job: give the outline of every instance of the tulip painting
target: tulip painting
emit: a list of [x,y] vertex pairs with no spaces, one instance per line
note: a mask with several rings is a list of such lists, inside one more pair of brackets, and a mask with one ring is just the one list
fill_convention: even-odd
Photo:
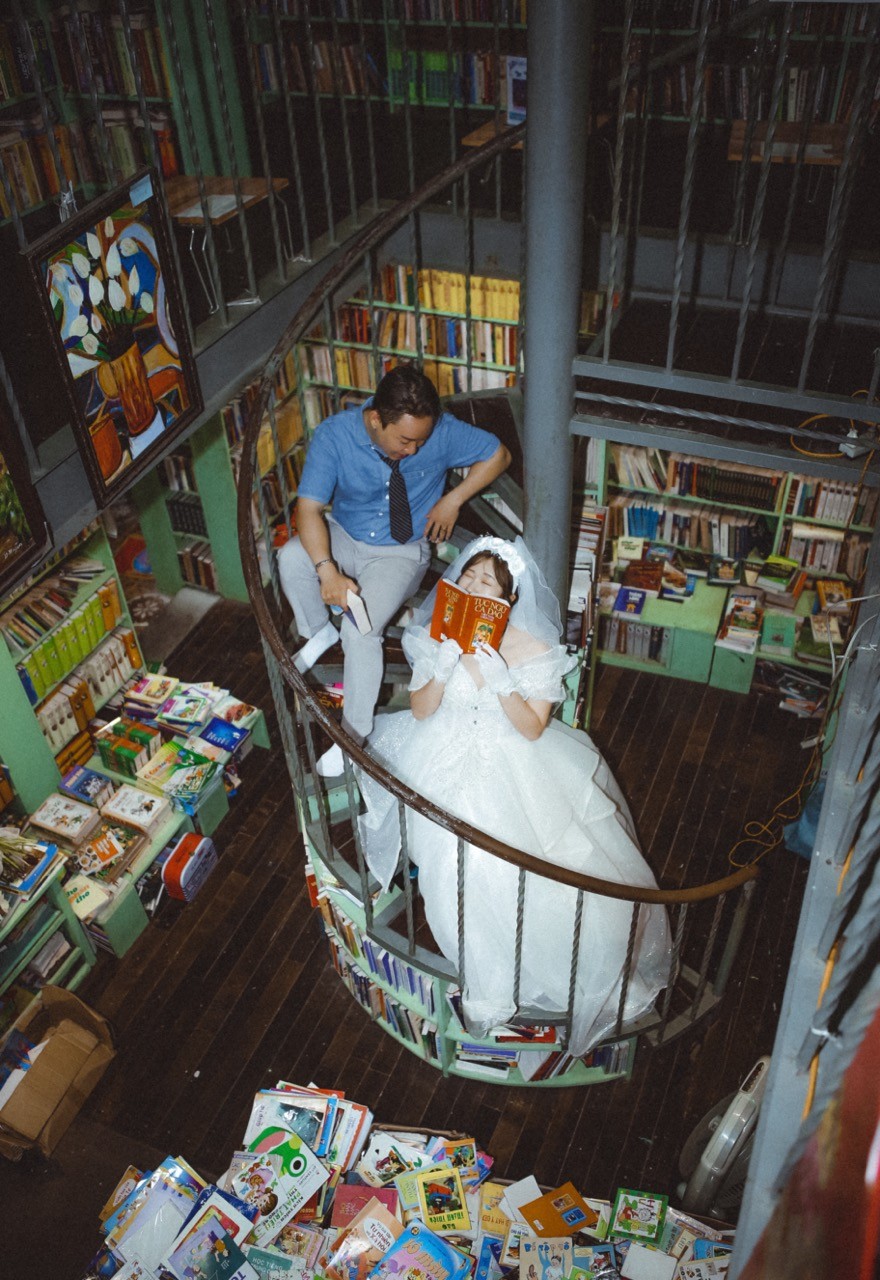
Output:
[[186,345],[176,281],[166,239],[164,218],[148,174],[98,200],[30,248],[29,258],[48,312],[90,478],[100,499],[127,487],[199,411],[200,398],[194,365]]

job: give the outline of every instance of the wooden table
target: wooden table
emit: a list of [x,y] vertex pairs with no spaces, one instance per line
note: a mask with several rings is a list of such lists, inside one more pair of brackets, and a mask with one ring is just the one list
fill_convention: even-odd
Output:
[[[199,181],[196,177],[181,175],[167,178],[164,183],[169,212],[173,220],[190,231],[189,246],[195,268],[212,314],[218,310],[219,302],[211,276],[206,247],[207,243],[206,221],[200,198]],[[206,196],[208,219],[212,227],[227,225],[238,213],[235,181],[230,177],[206,176],[202,180]],[[286,178],[272,178],[269,187],[264,177],[244,177],[237,180],[242,205],[245,209],[255,206],[272,195],[277,199],[283,212],[286,229],[288,257],[294,257],[288,209],[278,194],[290,184]],[[201,228],[201,243],[197,244],[197,234]]]

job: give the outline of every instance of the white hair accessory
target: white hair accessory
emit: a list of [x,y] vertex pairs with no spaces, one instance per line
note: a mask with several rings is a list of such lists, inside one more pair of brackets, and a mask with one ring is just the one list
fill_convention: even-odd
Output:
[[515,590],[519,585],[526,566],[524,560],[512,544],[497,536],[483,535],[474,540],[466,549],[469,559],[474,559],[478,554],[485,553],[495,555],[504,560],[512,573]]

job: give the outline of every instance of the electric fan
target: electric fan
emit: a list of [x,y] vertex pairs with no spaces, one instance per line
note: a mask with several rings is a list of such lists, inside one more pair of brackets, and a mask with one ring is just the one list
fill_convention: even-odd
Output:
[[740,1205],[754,1141],[754,1132],[768,1073],[770,1058],[765,1056],[758,1059],[738,1090],[721,1100],[704,1116],[686,1141],[679,1158],[679,1170],[685,1180],[678,1189],[683,1209],[726,1219]]

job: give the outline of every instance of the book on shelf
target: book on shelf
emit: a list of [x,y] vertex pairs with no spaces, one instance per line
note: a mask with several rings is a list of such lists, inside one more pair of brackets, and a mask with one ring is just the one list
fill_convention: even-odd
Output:
[[441,579],[438,583],[430,630],[431,637],[439,641],[447,639],[456,640],[464,653],[473,653],[478,643],[486,644],[495,649],[499,649],[512,607],[506,600],[469,594],[451,582]]
[[148,844],[147,836],[131,827],[105,818],[93,834],[75,849],[75,861],[81,872],[87,875],[99,874],[106,883],[115,883],[126,868],[130,866]]
[[760,647],[762,653],[788,657],[793,656],[798,630],[798,620],[793,613],[781,613],[775,610],[767,609],[762,620]]
[[0,834],[0,889],[6,894],[21,898],[33,895],[65,860],[65,855],[57,845],[42,838],[36,833],[21,830],[15,827],[1,827]]
[[64,891],[70,905],[79,920],[88,920],[113,899],[113,890],[107,886],[82,873],[74,873],[65,882]]
[[92,834],[100,823],[100,813],[96,808],[56,792],[49,795],[30,817],[30,823],[39,828],[67,841],[71,846],[75,847]]
[[842,647],[844,639],[837,615],[821,613],[810,614],[809,623],[813,641],[818,645],[833,649],[837,653]]
[[848,583],[837,579],[817,578],[814,583],[820,611],[846,616],[849,611],[853,597],[852,586]]
[[742,579],[742,564],[740,560],[724,556],[713,556],[709,563],[707,578],[708,584],[715,585],[732,586],[740,583]]
[[100,811],[106,818],[137,829],[147,835],[152,835],[171,814],[171,804],[165,799],[126,783],[121,785],[113,797],[101,807]]
[[655,598],[659,596],[663,583],[664,567],[662,562],[651,559],[629,560],[625,566],[621,579],[622,587],[639,590],[648,598]]

